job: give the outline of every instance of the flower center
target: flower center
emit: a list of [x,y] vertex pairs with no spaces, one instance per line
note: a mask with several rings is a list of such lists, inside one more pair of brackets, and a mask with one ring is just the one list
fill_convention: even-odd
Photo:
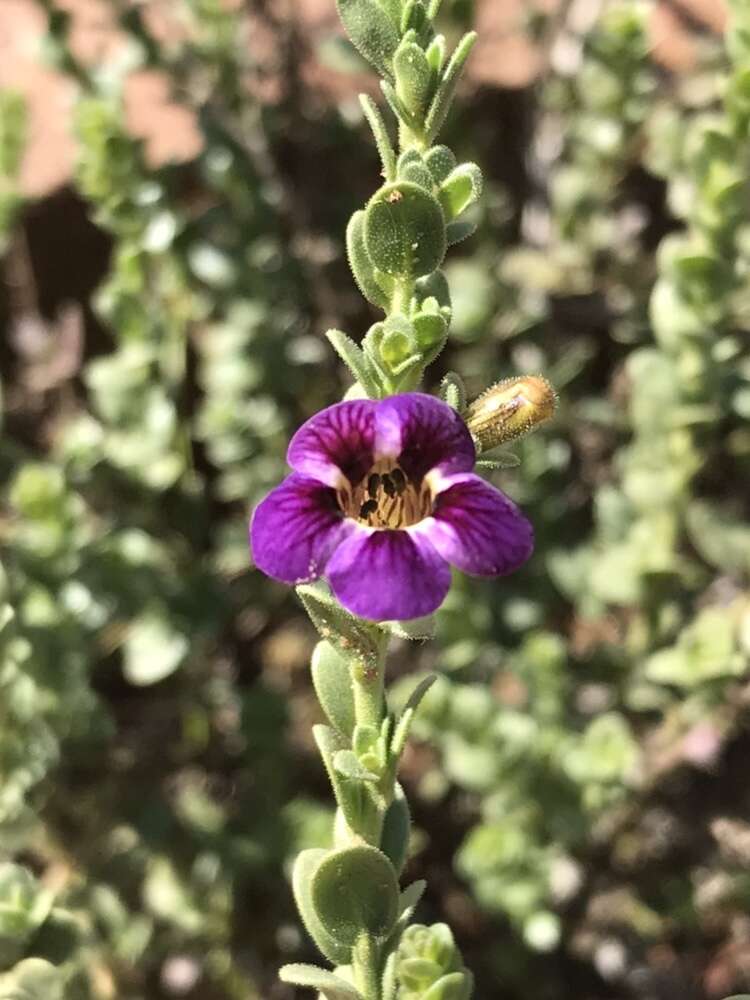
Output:
[[348,486],[337,491],[337,497],[340,508],[344,514],[370,527],[385,529],[400,529],[415,524],[431,514],[433,505],[431,491],[424,480],[418,485],[410,481],[398,466],[389,468],[383,467],[379,463],[354,488]]

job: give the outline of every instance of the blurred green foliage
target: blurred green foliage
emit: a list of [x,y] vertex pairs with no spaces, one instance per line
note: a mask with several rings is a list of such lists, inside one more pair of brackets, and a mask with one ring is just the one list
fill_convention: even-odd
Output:
[[[36,389],[18,329],[29,317],[13,300],[4,312],[0,644],[0,999],[292,998],[291,987],[273,983],[278,964],[315,958],[298,927],[284,877],[295,852],[327,842],[331,816],[308,733],[313,710],[306,661],[313,641],[290,594],[258,577],[247,564],[246,513],[283,476],[285,444],[300,420],[341,394],[322,331],[329,322],[363,334],[374,317],[359,306],[344,263],[344,222],[371,189],[378,169],[346,75],[341,99],[305,94],[300,75],[309,56],[298,29],[269,17],[273,54],[255,46],[243,13],[214,0],[179,0],[180,39],[159,45],[138,5],[114,4],[127,42],[115,63],[96,69],[77,61],[66,11],[49,0],[46,57],[76,82],[77,191],[110,244],[107,274],[92,298],[79,367]],[[465,99],[450,141],[483,166],[488,189],[477,233],[448,264],[454,303],[449,363],[477,393],[495,377],[540,370],[556,385],[563,403],[556,423],[518,445],[519,466],[492,474],[529,514],[537,531],[537,555],[527,570],[505,582],[456,581],[432,645],[403,642],[395,657],[399,673],[441,669],[414,727],[419,746],[403,768],[417,823],[408,875],[431,874],[418,920],[449,918],[480,995],[673,996],[688,972],[706,997],[748,988],[750,805],[746,785],[750,576],[750,378],[749,327],[750,22],[745,3],[735,0],[728,38],[704,35],[691,71],[675,78],[654,62],[648,36],[649,5],[613,2],[584,27],[541,13],[527,27],[550,58],[524,100],[529,126],[506,148],[497,142],[496,105],[484,93]],[[123,88],[129,73],[143,67],[165,73],[177,101],[194,113],[203,145],[193,162],[154,169],[125,125]],[[0,246],[9,269],[22,251],[26,220],[19,180],[26,125],[23,99],[0,93]],[[435,925],[404,959],[403,996],[464,971],[426,954]],[[447,30],[471,25],[473,4],[445,3]],[[358,58],[325,46],[320,58],[352,70]],[[281,74],[280,96],[269,102],[258,81]],[[59,321],[46,317],[53,347],[64,350]],[[505,168],[510,157],[525,163],[521,184]]]

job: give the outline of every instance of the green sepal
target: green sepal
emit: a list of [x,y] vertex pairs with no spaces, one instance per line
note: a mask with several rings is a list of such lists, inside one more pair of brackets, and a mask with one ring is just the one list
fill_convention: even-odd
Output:
[[396,26],[389,16],[375,0],[336,0],[339,16],[350,39],[357,50],[386,78],[392,78],[392,60],[399,43],[399,34]]
[[396,784],[395,796],[385,813],[380,843],[381,849],[391,862],[397,874],[402,873],[408,854],[411,825],[411,819],[407,801],[402,789]]
[[314,871],[328,852],[320,848],[302,850],[295,860],[292,877],[293,892],[298,911],[306,930],[322,954],[335,965],[347,964],[351,959],[351,948],[340,943],[327,932],[315,913],[311,893],[311,881]]
[[441,381],[439,392],[440,398],[458,412],[461,413],[467,408],[467,396],[465,387],[462,379],[456,372],[448,372]]
[[467,219],[448,223],[446,230],[446,237],[448,246],[453,246],[472,236],[477,231],[477,225],[476,221]]
[[435,184],[439,185],[443,183],[446,179],[457,167],[457,162],[455,154],[446,146],[442,145],[438,145],[430,149],[424,156],[424,162],[430,171]]
[[423,50],[416,43],[402,41],[395,53],[393,61],[396,94],[405,107],[417,118],[423,119],[431,95],[432,73]]
[[406,279],[429,275],[441,265],[446,249],[446,233],[442,210],[437,200],[419,186],[406,182],[400,182],[382,187],[370,201],[365,211],[364,235],[366,251],[374,266],[388,274]]
[[477,461],[475,467],[490,470],[513,468],[520,466],[521,462],[519,457],[513,453],[508,451],[498,453],[494,459],[481,459]]
[[432,143],[442,127],[448,114],[463,67],[477,39],[477,32],[471,32],[463,36],[450,59],[433,98],[424,126],[424,136],[428,144]]
[[374,266],[366,251],[364,234],[365,210],[358,210],[351,218],[347,227],[346,236],[347,255],[350,268],[356,283],[362,294],[368,301],[387,312],[389,305],[389,298],[375,279]]
[[399,638],[414,641],[421,641],[432,638],[435,636],[436,620],[434,615],[429,615],[415,619],[389,622],[388,627],[392,634]]
[[366,356],[359,346],[343,332],[335,329],[329,329],[325,335],[338,355],[348,368],[355,380],[359,383],[370,398],[379,398],[381,391],[379,384],[368,364]]
[[312,679],[317,697],[331,725],[347,738],[351,738],[355,724],[355,711],[351,677],[346,659],[327,641],[319,641],[314,649],[311,664]]
[[387,633],[378,625],[361,620],[345,611],[321,583],[298,585],[297,592],[311,620],[322,638],[331,643],[334,647],[347,661],[351,668],[355,667],[366,670],[378,668],[383,645]]
[[279,971],[279,977],[281,981],[289,984],[316,989],[327,1000],[362,1000],[362,996],[356,988],[331,972],[309,964],[290,964],[282,967]]
[[438,198],[448,220],[455,219],[469,207],[478,201],[481,196],[483,187],[483,177],[480,169],[475,163],[464,163],[452,170],[441,184],[438,193]]
[[363,932],[379,939],[383,939],[390,933],[398,917],[399,892],[396,874],[388,858],[379,849],[366,845],[358,846],[327,852],[313,873],[311,885],[311,897],[315,913],[328,934],[345,947],[353,947]]
[[361,107],[373,133],[381,160],[383,175],[388,182],[396,179],[396,155],[384,121],[377,106],[370,96],[365,94],[360,94],[359,98]]

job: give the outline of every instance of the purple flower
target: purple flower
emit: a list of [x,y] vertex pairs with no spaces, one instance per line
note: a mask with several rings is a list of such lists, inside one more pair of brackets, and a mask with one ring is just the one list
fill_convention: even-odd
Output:
[[416,618],[437,610],[450,588],[450,563],[466,573],[481,576],[505,575],[526,562],[533,549],[533,528],[509,498],[474,473],[475,447],[465,424],[453,409],[430,395],[410,393],[379,400],[348,400],[321,411],[305,423],[293,437],[286,457],[294,472],[255,509],[250,529],[255,564],[270,577],[292,584],[309,583],[324,575],[340,603],[358,617],[377,621]]

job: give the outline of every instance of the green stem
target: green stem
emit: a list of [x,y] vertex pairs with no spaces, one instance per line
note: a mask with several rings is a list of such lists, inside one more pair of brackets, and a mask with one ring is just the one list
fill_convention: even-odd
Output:
[[380,977],[378,971],[378,954],[376,945],[372,937],[366,933],[362,933],[353,950],[352,960],[355,983],[364,1000],[380,1000]]
[[387,639],[382,643],[377,660],[373,663],[355,663],[351,671],[354,698],[355,716],[357,724],[371,726],[377,729],[380,725],[384,714],[384,695],[385,665],[387,650]]

